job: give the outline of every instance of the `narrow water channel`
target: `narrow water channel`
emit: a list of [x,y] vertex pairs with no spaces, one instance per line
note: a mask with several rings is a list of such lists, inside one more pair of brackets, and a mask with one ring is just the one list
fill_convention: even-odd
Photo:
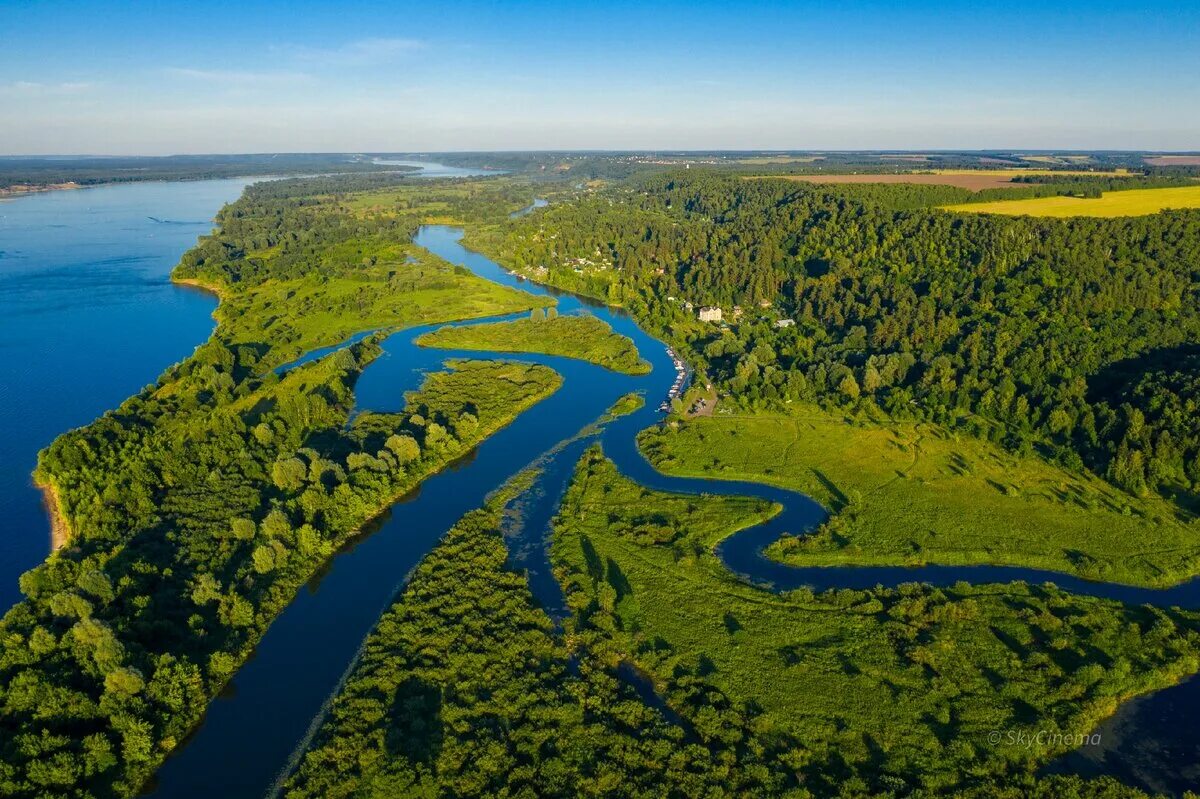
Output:
[[[675,364],[663,344],[644,332],[622,311],[517,278],[483,256],[461,247],[461,229],[426,225],[415,238],[418,245],[491,281],[558,298],[559,313],[592,313],[632,339],[654,370],[647,376],[626,376],[566,358],[421,349],[411,342],[431,327],[409,329],[392,335],[383,342],[384,354],[366,369],[355,388],[359,409],[400,410],[404,392],[418,387],[424,373],[455,357],[499,357],[551,366],[564,377],[564,387],[475,449],[456,466],[426,480],[418,491],[396,504],[371,532],[341,552],[274,622],[251,661],[239,672],[226,694],[213,703],[201,728],[160,770],[154,793],[166,797],[258,797],[268,791],[354,658],[360,643],[413,568],[455,521],[516,472],[537,460],[544,471],[522,501],[524,522],[512,547],[514,564],[529,571],[533,592],[552,615],[564,612],[561,593],[549,570],[546,542],[549,526],[586,440],[572,440],[621,396],[634,390],[646,394],[646,406],[605,426],[598,436],[605,452],[626,476],[652,489],[684,493],[737,493],[779,502],[785,509],[771,520],[728,538],[717,553],[734,572],[772,589],[893,586],[918,581],[946,587],[958,582],[1052,582],[1078,593],[1160,605],[1200,606],[1200,581],[1161,591],[1090,582],[1058,573],[1010,567],[875,567],[793,568],[765,559],[762,548],[784,532],[803,533],[827,517],[821,505],[804,495],[757,483],[666,476],[653,469],[636,448],[636,433],[662,420],[658,405],[676,379]],[[1069,756],[1055,765],[1058,770],[1113,774],[1141,786],[1178,792],[1197,783],[1180,765],[1200,762],[1189,725],[1163,729],[1158,720],[1165,708],[1200,710],[1200,684],[1193,680],[1130,703],[1106,738],[1104,751]],[[1133,745],[1148,731],[1159,737],[1161,757]]]

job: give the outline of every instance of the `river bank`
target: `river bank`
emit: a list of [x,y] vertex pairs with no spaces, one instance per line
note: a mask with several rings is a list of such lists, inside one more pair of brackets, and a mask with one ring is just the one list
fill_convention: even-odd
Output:
[[58,489],[52,480],[34,477],[34,486],[41,492],[46,511],[50,524],[50,552],[54,553],[66,545],[72,536],[72,532],[68,521],[65,516]]
[[16,184],[0,188],[0,199],[13,199],[31,194],[55,191],[72,190],[84,188],[81,184],[72,182],[49,184]]

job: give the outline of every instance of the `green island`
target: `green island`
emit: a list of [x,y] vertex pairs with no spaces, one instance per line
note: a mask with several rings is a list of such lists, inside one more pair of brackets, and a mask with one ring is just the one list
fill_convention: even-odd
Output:
[[506,568],[507,551],[499,527],[504,506],[533,476],[523,474],[491,498],[488,505],[465,516],[421,564],[398,599],[364,643],[360,657],[294,774],[284,785],[284,797],[389,797],[410,795],[515,796],[678,796],[718,795],[793,783],[783,772],[768,776],[763,766],[780,764],[781,751],[760,754],[742,745],[749,725],[732,707],[708,721],[713,734],[696,739],[641,700],[589,641],[568,644],[534,601],[523,576]]
[[[458,523],[426,560],[365,642],[354,669],[282,792],[287,797],[434,795],[568,795],[675,796],[716,795],[1036,797],[1140,797],[1111,780],[1032,775],[1053,748],[1004,750],[986,745],[989,731],[1051,723],[1066,730],[1085,730],[1126,695],[1174,681],[1200,659],[1200,619],[1018,584],[942,591],[913,585],[890,591],[793,592],[779,597],[730,576],[711,553],[716,541],[774,512],[767,503],[736,497],[670,495],[649,491],[624,479],[595,447],[583,457],[555,524],[553,559],[572,611],[564,637],[535,603],[521,574],[510,571],[500,523],[504,506],[533,479],[524,474]],[[631,669],[649,679],[666,704],[647,703],[629,679]],[[1110,668],[1078,666],[1102,650]]]
[[442,328],[420,336],[415,343],[430,347],[507,352],[533,352],[578,358],[624,374],[640,375],[649,373],[650,365],[640,358],[636,348],[628,337],[615,333],[607,323],[593,316],[569,315],[544,314],[541,309],[535,309],[529,319]]

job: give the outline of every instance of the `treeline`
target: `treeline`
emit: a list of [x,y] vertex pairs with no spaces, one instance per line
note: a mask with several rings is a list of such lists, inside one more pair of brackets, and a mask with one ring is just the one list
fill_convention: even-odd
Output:
[[174,276],[216,285],[253,286],[270,279],[325,278],[356,273],[365,265],[358,252],[410,240],[424,218],[433,215],[445,216],[465,224],[499,220],[532,200],[532,188],[523,182],[475,180],[417,181],[396,175],[344,175],[263,182],[248,187],[238,202],[225,206],[216,217],[220,233],[201,238],[199,244],[183,256]]
[[[891,185],[852,190],[773,181],[748,181],[694,173],[653,177],[637,186],[550,207],[535,218],[510,222],[504,234],[486,243],[493,253],[527,275],[544,266],[543,279],[626,304],[689,349],[692,359],[738,400],[750,405],[804,398],[849,405],[870,402],[894,414],[956,425],[1020,451],[1037,446],[1074,468],[1086,465],[1131,490],[1200,486],[1200,427],[1164,421],[1163,407],[1194,408],[1194,386],[1168,379],[1143,381],[1140,389],[1089,390],[1090,382],[1110,364],[1152,356],[1169,363],[1176,349],[1200,342],[1200,213],[1185,210],[1121,219],[1078,218],[1062,220],[955,214],[923,209],[897,209],[886,201]],[[736,304],[745,314],[730,328],[697,325],[679,303],[722,306],[728,321]],[[612,266],[578,272],[568,262],[598,253]],[[905,186],[895,190],[900,198],[933,194]],[[791,319],[794,327],[777,328],[779,319]]]
[[415,168],[378,165],[351,155],[339,154],[283,154],[212,155],[53,158],[15,157],[0,158],[0,188],[28,184],[52,184],[72,182],[82,185],[149,181],[217,179],[259,175],[284,175],[317,173],[392,172],[411,171]]

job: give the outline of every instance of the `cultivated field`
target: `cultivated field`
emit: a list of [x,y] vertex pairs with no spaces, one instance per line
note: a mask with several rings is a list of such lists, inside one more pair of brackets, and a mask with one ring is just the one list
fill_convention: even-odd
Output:
[[1200,166],[1200,155],[1172,155],[1168,156],[1158,156],[1148,157],[1144,159],[1146,163],[1155,166]]
[[823,184],[896,184],[949,185],[975,191],[997,188],[1014,188],[1023,184],[1013,184],[1013,179],[1019,176],[1048,175],[1086,175],[1100,177],[1113,177],[1126,176],[1127,172],[1113,172],[1074,170],[1018,169],[945,169],[893,174],[817,174],[774,176],[796,181]]
[[1081,216],[1104,217],[1117,217],[1146,215],[1169,209],[1200,208],[1200,185],[1175,188],[1144,189],[1110,192],[1106,192],[1099,198],[1056,197],[963,204],[946,206],[946,210],[961,212],[1040,216],[1061,218]]

